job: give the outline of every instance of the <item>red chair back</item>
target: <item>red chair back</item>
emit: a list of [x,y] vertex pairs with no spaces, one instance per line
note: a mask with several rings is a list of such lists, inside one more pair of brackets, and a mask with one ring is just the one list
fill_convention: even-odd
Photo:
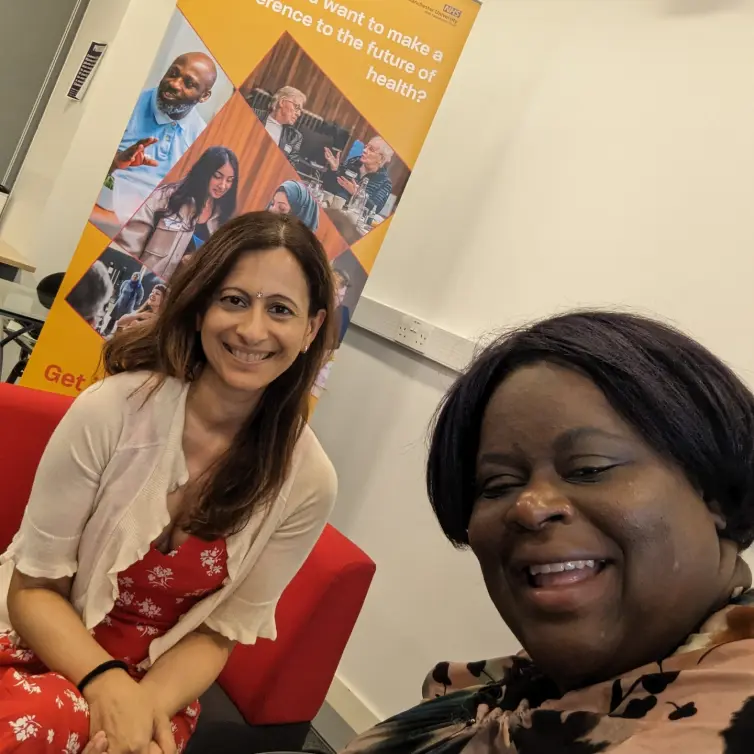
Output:
[[72,402],[71,397],[0,383],[0,477],[2,484],[0,491],[0,552],[4,551],[10,543],[19,526],[28,501],[37,467],[50,436]]

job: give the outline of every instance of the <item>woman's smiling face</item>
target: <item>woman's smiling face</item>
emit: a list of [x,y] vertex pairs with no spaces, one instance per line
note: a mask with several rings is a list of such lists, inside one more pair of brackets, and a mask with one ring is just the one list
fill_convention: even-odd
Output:
[[213,199],[218,200],[225,196],[232,187],[236,179],[235,171],[229,163],[226,163],[215,171],[210,179],[209,186],[209,194]]
[[158,288],[154,288],[149,295],[147,303],[151,306],[154,311],[158,310],[163,302],[164,296],[163,290]]
[[732,579],[738,549],[732,542],[718,538],[718,527],[722,524],[679,468],[657,455],[611,406],[602,392],[588,378],[575,371],[543,362],[515,370],[494,392],[484,413],[477,462],[477,497],[468,529],[468,540],[481,565],[490,596],[501,615],[535,662],[565,689],[604,679],[659,659],[672,651],[707,615]]
[[282,247],[264,251],[244,253],[219,287],[200,324],[200,335],[208,366],[227,387],[245,394],[259,393],[287,370],[314,339],[324,319],[324,311],[310,315],[310,298],[307,282],[299,263],[287,249]]
[[274,196],[273,200],[269,208],[269,211],[275,214],[282,214],[284,215],[291,214],[291,206],[287,194],[283,191],[278,191]]

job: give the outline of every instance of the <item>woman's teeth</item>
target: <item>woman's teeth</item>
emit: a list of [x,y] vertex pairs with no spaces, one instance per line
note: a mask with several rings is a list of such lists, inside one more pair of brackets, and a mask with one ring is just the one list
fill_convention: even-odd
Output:
[[526,570],[529,586],[536,588],[545,588],[568,587],[595,577],[604,569],[606,562],[602,560],[586,559],[588,560],[578,560],[558,562],[533,566],[529,566]]
[[533,566],[528,567],[529,575],[534,576],[542,574],[558,573],[568,571],[587,569],[592,569],[601,561],[589,560],[578,560],[574,561],[569,561]]
[[231,353],[238,359],[247,363],[252,363],[264,360],[271,356],[271,352],[247,352],[236,349],[230,349]]

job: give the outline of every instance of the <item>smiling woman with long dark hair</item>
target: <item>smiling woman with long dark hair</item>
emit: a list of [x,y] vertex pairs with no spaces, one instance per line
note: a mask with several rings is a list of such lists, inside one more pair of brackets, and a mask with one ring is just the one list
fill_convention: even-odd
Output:
[[204,152],[182,181],[161,186],[146,201],[116,237],[114,245],[138,258],[153,272],[166,281],[170,280],[184,254],[193,252],[236,213],[239,162],[234,152],[225,146],[212,146]]
[[427,471],[428,496],[446,537],[457,547],[470,547],[478,560],[492,602],[525,651],[519,655],[483,662],[439,664],[425,682],[425,703],[376,727],[346,750],[355,754],[666,754],[741,754],[751,751],[754,726],[754,606],[749,569],[740,555],[754,540],[754,395],[727,366],[697,342],[669,326],[631,314],[578,311],[508,333],[488,348],[450,390],[440,408],[433,431]]
[[330,325],[334,294],[328,261],[319,240],[297,219],[264,212],[241,216],[223,226],[174,278],[156,318],[119,331],[103,350],[107,377],[80,395],[56,429],[42,458],[21,529],[0,561],[0,625],[0,742],[0,752],[78,751],[88,742],[87,754],[174,754],[184,748],[198,721],[200,695],[217,679],[235,643],[252,644],[262,638],[274,641],[276,602],[317,541],[335,500],[335,471],[307,423],[310,389],[331,345]]

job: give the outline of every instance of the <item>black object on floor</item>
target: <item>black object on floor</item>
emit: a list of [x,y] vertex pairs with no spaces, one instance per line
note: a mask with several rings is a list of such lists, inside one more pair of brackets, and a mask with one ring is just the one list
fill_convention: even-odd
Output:
[[260,754],[268,752],[302,752],[311,725],[304,723],[276,726],[250,726],[244,723],[222,722],[214,722],[199,725],[186,750],[186,754]]
[[252,726],[248,725],[239,711],[218,684],[214,684],[201,698],[201,712],[197,729],[186,750],[186,754],[257,754],[288,751],[301,752],[311,728],[310,722],[305,722],[282,725]]

